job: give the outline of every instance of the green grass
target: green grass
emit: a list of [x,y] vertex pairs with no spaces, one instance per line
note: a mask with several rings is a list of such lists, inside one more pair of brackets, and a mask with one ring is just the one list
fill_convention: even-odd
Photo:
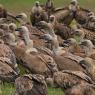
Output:
[[[6,83],[3,85],[2,83],[0,86],[0,95],[11,95],[15,92],[15,88],[13,84]],[[53,88],[49,87],[48,90],[48,95],[64,95],[63,91],[61,89],[57,88]]]
[[13,84],[5,83],[4,84],[0,84],[0,95],[12,95],[14,93],[15,89],[14,85]]
[[48,90],[48,95],[64,95],[63,91],[59,88],[53,88],[49,87]]
[[[3,83],[5,84],[0,84],[0,95],[13,95],[13,94],[15,91],[15,86],[13,84],[9,83]],[[48,87],[48,95],[64,95],[63,91],[59,88],[54,88]],[[19,73],[22,75],[26,73],[26,72],[25,68],[20,65],[19,66],[21,72]]]

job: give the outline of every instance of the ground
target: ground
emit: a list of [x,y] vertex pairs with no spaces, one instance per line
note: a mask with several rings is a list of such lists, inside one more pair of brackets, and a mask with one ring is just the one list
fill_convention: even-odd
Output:
[[[29,16],[32,6],[36,0],[0,0],[0,3],[3,4],[8,11],[15,15],[16,14],[21,13],[19,12],[24,12],[28,14]],[[3,84],[5,85],[0,85],[0,95],[10,95],[14,92],[15,88],[13,84],[5,83]],[[85,8],[93,10],[95,13],[95,6],[94,8],[95,4],[95,0],[78,0],[80,5]],[[63,6],[63,7],[67,5],[68,5],[71,0],[54,0],[56,7],[61,6],[59,7]],[[49,95],[63,95],[63,92],[59,89],[56,90],[56,89],[49,88],[48,91]],[[44,4],[45,0],[38,0],[43,4]]]

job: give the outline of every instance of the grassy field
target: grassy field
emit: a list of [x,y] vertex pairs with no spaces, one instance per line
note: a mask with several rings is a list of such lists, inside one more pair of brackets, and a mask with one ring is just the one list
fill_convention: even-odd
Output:
[[[27,12],[25,13],[30,14],[31,9],[33,5],[36,0],[0,0],[0,3],[4,5],[7,9],[9,11],[15,14],[22,12]],[[94,8],[95,4],[95,0],[78,0],[80,5],[84,7],[85,8],[89,8],[95,11],[95,6]],[[55,5],[56,7],[60,6],[64,6],[68,5],[71,0],[54,0]],[[46,0],[38,0],[43,4],[44,4]]]
[[[5,83],[4,85],[0,85],[0,95],[11,95],[15,92],[15,88],[13,84]],[[49,87],[48,90],[48,95],[64,95],[63,91],[60,90],[62,89],[57,88],[53,88]]]
[[14,93],[15,89],[14,85],[13,84],[5,83],[3,84],[1,84],[0,87],[0,95],[12,95]]
[[[32,7],[34,3],[36,0],[0,0],[0,3],[3,4],[8,11],[14,14],[19,14],[17,13],[23,12],[27,13],[29,16]],[[15,88],[12,84],[9,84],[5,83],[4,85],[0,85],[0,95],[10,95],[14,92]],[[80,5],[81,6],[85,8],[87,8],[93,10],[95,13],[95,0],[78,0]],[[68,5],[71,0],[54,0],[55,5],[56,7],[60,6],[64,6]],[[48,91],[49,95],[64,95],[62,91],[60,89],[56,90],[56,89],[49,88]],[[39,0],[43,5],[45,2],[45,0]]]

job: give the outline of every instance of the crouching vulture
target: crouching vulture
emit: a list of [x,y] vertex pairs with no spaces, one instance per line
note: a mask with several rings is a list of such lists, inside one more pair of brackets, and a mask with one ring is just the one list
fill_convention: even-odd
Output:
[[11,64],[8,59],[4,58],[6,59],[0,57],[0,81],[5,82],[5,81],[8,82],[14,82],[17,77],[18,77],[18,73],[9,65],[7,64]]
[[69,26],[75,17],[76,13],[79,8],[78,1],[76,0],[71,0],[70,4],[69,5],[69,6],[62,8],[60,8],[56,10],[55,11],[53,14],[58,22],[63,23],[68,26],[68,24]]
[[86,70],[88,75],[93,79],[94,82],[95,80],[95,60],[92,59],[87,57],[88,58],[84,58],[81,62],[80,60],[80,65]]
[[[10,63],[9,64],[7,63],[9,65],[17,72],[19,72],[18,67],[16,60],[15,54],[13,52],[9,46],[4,44],[4,43],[1,42],[0,45],[0,58],[2,58],[7,59]],[[2,41],[2,40],[1,39],[1,41]]]
[[1,44],[0,42],[0,80],[10,82],[10,81],[14,81],[15,79],[19,74],[19,72],[18,65],[17,65],[15,56],[11,49],[6,45],[4,44],[2,40],[0,40]]
[[[33,42],[30,38],[29,36],[29,32],[26,26],[21,26],[18,30],[20,31],[22,35],[21,35],[24,40],[24,44],[25,45],[21,46],[17,44],[12,44],[13,50],[15,54],[17,59],[19,60],[21,65],[28,69],[30,72],[38,74],[43,74],[47,77],[52,74],[53,69],[54,71],[57,70],[57,64],[56,66],[55,62],[52,57],[47,54],[47,55],[42,53],[38,53],[40,52],[33,46]],[[9,39],[9,40],[13,42],[14,43],[16,42],[12,41],[13,39],[12,40],[10,36]]]
[[54,74],[53,81],[56,86],[62,88],[63,92],[64,90],[65,95],[94,95],[95,93],[95,87],[94,83],[91,79],[90,77],[89,77],[84,73],[80,71],[74,71],[64,70],[61,72],[57,72]]
[[37,1],[36,3],[35,1],[35,4],[32,9],[31,13],[30,18],[32,25],[34,25],[35,27],[36,23],[38,23],[40,21],[44,21],[42,20],[47,21],[48,21],[48,15],[43,9],[40,5],[41,4]]
[[94,13],[88,10],[81,8],[76,12],[75,20],[80,24],[86,29],[93,31],[95,31],[95,17]]
[[84,71],[82,67],[78,64],[78,61],[82,59],[81,58],[76,56],[77,55],[72,55],[67,53],[64,48],[59,46],[59,42],[58,41],[57,36],[54,32],[53,28],[50,26],[52,25],[46,22],[42,21],[40,22],[40,26],[42,26],[45,30],[45,31],[48,33],[44,35],[43,34],[42,39],[44,39],[50,43],[51,45],[51,51],[53,52],[53,56],[52,56],[54,59],[57,65],[59,70],[65,70],[63,69],[68,70],[72,70],[77,71],[75,70]]
[[87,23],[88,17],[88,15],[90,11],[86,9],[82,8],[79,8],[81,9],[78,9],[75,16],[75,20],[80,24],[82,25],[86,23]]
[[14,95],[47,95],[47,86],[45,81],[44,76],[38,74],[34,75],[30,74],[26,74],[26,75],[21,76],[16,79],[15,82],[16,87],[16,91]]

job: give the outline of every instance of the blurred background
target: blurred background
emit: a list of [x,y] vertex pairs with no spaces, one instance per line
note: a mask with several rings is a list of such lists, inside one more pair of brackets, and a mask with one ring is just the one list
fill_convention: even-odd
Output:
[[[0,3],[4,5],[6,7],[4,8],[8,8],[6,9],[14,14],[17,14],[21,12],[27,12],[25,13],[30,14],[31,9],[35,1],[38,1],[36,0],[0,0]],[[78,0],[80,6],[82,6],[84,8],[90,9],[94,11],[95,13],[95,0]],[[55,6],[56,7],[60,7],[63,6],[61,7],[67,6],[70,2],[72,0],[54,0]],[[46,0],[37,0],[41,2],[41,4],[44,4]]]

